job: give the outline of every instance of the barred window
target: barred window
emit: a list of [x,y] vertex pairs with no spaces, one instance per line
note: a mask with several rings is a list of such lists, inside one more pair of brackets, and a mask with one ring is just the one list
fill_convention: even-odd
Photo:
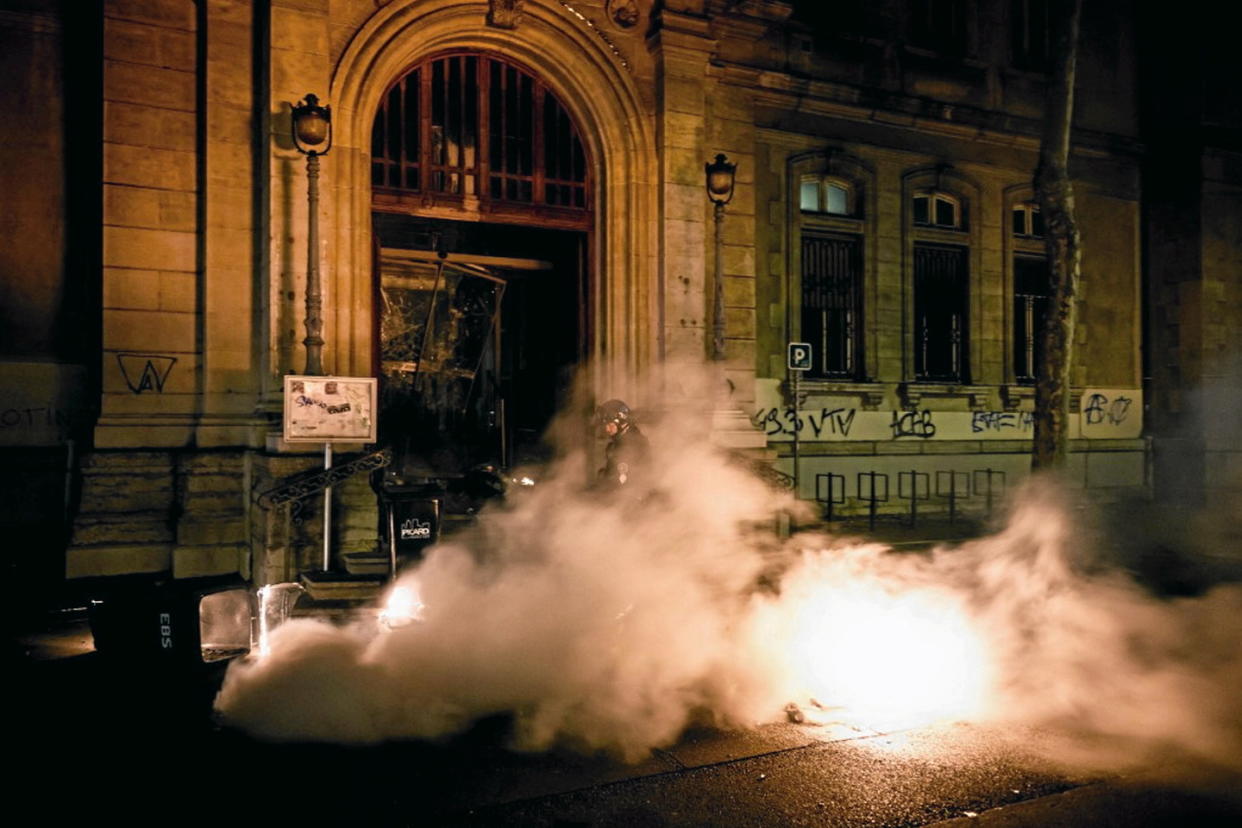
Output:
[[1043,339],[1049,307],[1050,289],[1049,267],[1046,258],[1027,256],[1016,256],[1014,260],[1014,306],[1013,351],[1014,376],[1017,381],[1023,383],[1034,383],[1038,376],[1043,362]]
[[915,377],[922,381],[960,383],[968,382],[967,348],[968,248],[956,245],[916,243],[914,247]]
[[810,376],[831,379],[860,380],[861,357],[862,281],[862,244],[859,236],[813,233],[805,233],[802,238],[802,292],[801,333],[803,340],[811,344],[814,351]]

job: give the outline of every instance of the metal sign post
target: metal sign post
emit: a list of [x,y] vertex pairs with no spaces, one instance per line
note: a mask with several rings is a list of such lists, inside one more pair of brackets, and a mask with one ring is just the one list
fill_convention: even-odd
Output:
[[[327,485],[324,490],[323,521],[323,571],[328,572],[331,568],[331,545],[330,541],[332,528],[332,485]],[[332,466],[333,454],[333,444],[329,442],[324,442],[324,471],[330,470]]]
[[787,368],[791,373],[794,417],[793,426],[793,474],[795,498],[799,495],[800,436],[801,424],[799,411],[800,399],[800,378],[802,373],[810,369],[812,364],[812,349],[810,343],[790,342],[788,346],[787,357]]

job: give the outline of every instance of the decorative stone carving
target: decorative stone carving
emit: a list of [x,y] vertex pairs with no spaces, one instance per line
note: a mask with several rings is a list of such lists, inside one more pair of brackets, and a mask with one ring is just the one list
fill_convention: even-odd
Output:
[[636,0],[607,0],[605,8],[607,17],[618,29],[627,30],[637,25],[640,17],[640,12]]
[[489,0],[488,23],[493,26],[506,29],[517,29],[522,19],[524,0]]

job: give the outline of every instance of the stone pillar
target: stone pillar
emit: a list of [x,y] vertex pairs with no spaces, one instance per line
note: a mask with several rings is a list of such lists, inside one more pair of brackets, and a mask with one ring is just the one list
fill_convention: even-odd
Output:
[[260,323],[255,312],[259,266],[254,233],[261,224],[257,212],[267,206],[256,198],[257,181],[254,137],[259,109],[255,101],[253,54],[255,11],[249,3],[237,3],[232,0],[205,0],[205,76],[202,80],[203,225],[201,232],[201,412],[195,435],[199,447],[254,445],[254,415],[259,386],[261,348]]
[[662,10],[647,41],[656,65],[657,109],[656,114],[660,188],[659,264],[666,287],[664,314],[665,361],[673,373],[680,366],[703,364],[707,353],[709,330],[710,287],[707,283],[710,204],[705,193],[703,165],[709,158],[705,145],[707,80],[706,73],[709,58],[716,46],[706,16]]
[[[755,368],[753,186],[753,126],[742,129],[740,115],[728,111],[729,103],[716,98],[728,92],[720,86],[717,66],[719,18],[663,9],[647,43],[656,61],[657,132],[661,185],[660,266],[664,269],[666,366],[675,378],[680,367],[702,366],[710,358],[715,273],[721,273],[724,289],[725,359],[712,365],[710,388],[690,390],[701,397],[695,403],[708,407],[713,440],[729,448],[762,449],[767,441],[751,424],[741,405],[753,398]],[[722,214],[722,263],[715,262],[713,206],[706,195],[704,166],[720,151],[738,165],[734,196]]]
[[104,7],[103,347],[101,415],[95,431],[96,453],[84,463],[82,500],[65,566],[69,577],[144,572],[167,572],[182,577],[247,570],[248,464],[242,447],[253,440],[256,392],[254,331],[253,68],[253,10],[249,5],[216,0],[193,4],[169,0],[110,0]]
[[198,348],[197,231],[198,164],[196,106],[197,21],[195,4],[169,1],[108,0],[104,9],[103,333],[101,414],[95,432],[96,448],[177,447],[191,442],[196,411],[200,355]]

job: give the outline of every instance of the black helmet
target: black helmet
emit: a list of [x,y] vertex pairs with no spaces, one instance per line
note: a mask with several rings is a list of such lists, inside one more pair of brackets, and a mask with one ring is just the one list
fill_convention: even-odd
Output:
[[599,424],[615,423],[620,426],[630,423],[631,411],[627,404],[617,398],[605,402],[596,409],[596,419]]

